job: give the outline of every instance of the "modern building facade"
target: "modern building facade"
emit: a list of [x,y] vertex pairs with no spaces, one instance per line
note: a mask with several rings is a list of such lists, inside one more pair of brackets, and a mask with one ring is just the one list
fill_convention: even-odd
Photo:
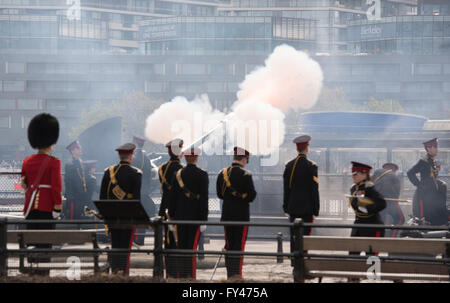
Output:
[[[324,85],[330,88],[343,87],[349,100],[357,104],[366,101],[370,98],[399,100],[407,113],[419,114],[435,119],[447,119],[450,112],[450,39],[449,1],[425,0],[379,0],[380,7],[366,4],[366,0],[255,0],[249,1],[159,0],[0,0],[0,134],[4,139],[0,144],[0,154],[13,158],[24,153],[27,145],[25,132],[29,119],[38,112],[45,111],[57,114],[62,124],[60,145],[64,146],[70,140],[67,135],[72,127],[78,123],[81,112],[96,102],[108,103],[119,98],[125,92],[142,91],[153,99],[168,100],[180,94],[189,99],[206,92],[214,107],[221,109],[228,107],[235,101],[240,82],[257,66],[261,64],[277,45],[287,43],[312,55],[322,66],[325,78]],[[371,15],[376,7],[380,14]]]

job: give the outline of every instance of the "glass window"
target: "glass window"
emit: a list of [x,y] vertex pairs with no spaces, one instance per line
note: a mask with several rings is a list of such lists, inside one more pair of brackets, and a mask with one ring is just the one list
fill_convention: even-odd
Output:
[[201,75],[206,74],[206,65],[204,64],[178,64],[177,67],[177,74],[184,75]]
[[415,67],[415,73],[421,75],[432,75],[441,74],[441,64],[416,64]]
[[[16,108],[16,103],[14,99],[0,99],[0,109],[3,110],[15,110]],[[0,83],[1,85],[1,80]]]
[[68,108],[67,103],[69,101],[65,100],[63,100],[51,99],[46,101],[46,105],[48,110],[65,110]]
[[450,93],[450,82],[444,82],[443,85],[443,91],[446,93]]
[[224,85],[224,83],[222,82],[208,82],[207,85],[207,91],[210,92],[225,92]]
[[25,81],[10,81],[4,80],[3,83],[3,91],[6,92],[24,92],[25,88]]
[[11,117],[9,116],[0,116],[0,128],[11,128]]
[[6,62],[6,73],[12,74],[13,73],[24,73],[25,71],[25,63],[17,62]]
[[41,109],[41,104],[42,104],[41,100],[35,99],[18,99],[17,105],[18,109],[25,110],[36,110]]
[[164,92],[165,90],[164,82],[157,82],[149,81],[145,81],[145,92]]
[[400,82],[377,82],[376,85],[376,92],[385,93],[399,93],[401,87]]

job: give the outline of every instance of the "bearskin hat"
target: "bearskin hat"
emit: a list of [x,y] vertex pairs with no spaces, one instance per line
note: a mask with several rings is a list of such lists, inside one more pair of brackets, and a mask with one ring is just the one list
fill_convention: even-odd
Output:
[[57,118],[47,113],[41,113],[32,118],[28,126],[28,139],[31,147],[37,149],[46,148],[56,143],[58,139],[59,135],[59,123]]

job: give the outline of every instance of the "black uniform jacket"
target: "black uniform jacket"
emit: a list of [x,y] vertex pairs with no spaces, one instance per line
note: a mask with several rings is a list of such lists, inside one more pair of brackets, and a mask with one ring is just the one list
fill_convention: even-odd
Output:
[[[139,169],[130,165],[130,164],[122,160],[119,164],[113,167],[115,177],[117,180],[117,184],[120,188],[125,194],[123,200],[140,200],[140,193],[142,178],[142,171]],[[100,199],[117,200],[121,200],[113,191],[115,187],[111,179],[110,172],[110,168],[107,168],[104,173],[102,180],[100,192]]]
[[[363,181],[357,184],[353,184],[350,191],[352,196],[358,196],[363,195],[366,201],[369,201],[370,205],[365,206],[360,203],[358,198],[351,198],[351,206],[356,214],[355,223],[372,224],[382,224],[383,222],[380,217],[379,212],[386,208],[386,202],[383,197],[375,188],[373,182],[369,181]],[[360,206],[365,208],[368,212],[365,212],[359,209]]]
[[216,185],[217,196],[223,200],[221,220],[224,221],[250,221],[250,216],[249,203],[255,200],[257,194],[255,190],[253,180],[250,171],[246,170],[239,164],[233,163],[227,170],[231,187],[227,187],[224,178],[224,169],[219,173]]
[[180,163],[180,159],[177,157],[173,157],[167,162],[159,167],[158,175],[159,173],[159,178],[161,185],[161,191],[162,197],[158,215],[165,218],[165,213],[169,206],[169,192],[171,188],[171,184],[173,176],[179,169],[183,168],[182,164]]
[[146,152],[142,149],[136,149],[134,159],[132,165],[137,168],[141,170],[143,174],[142,178],[141,193],[143,195],[148,195],[151,193],[152,171],[152,167],[150,161],[150,160],[145,153]]
[[208,194],[209,180],[207,172],[192,164],[188,164],[185,168],[180,168],[181,172],[180,176],[183,187],[181,187],[177,177],[177,172],[173,175],[171,183],[172,187],[169,193],[169,214],[171,219],[176,220],[195,220],[206,221],[208,217]]
[[[445,183],[439,180],[437,170],[435,159],[427,155],[422,159],[419,160],[407,173],[409,180],[417,187],[413,199],[413,215],[420,218],[425,217],[426,220],[435,225],[447,224],[448,219],[446,215],[446,187]],[[416,175],[418,172],[420,175],[420,181]]]
[[312,161],[308,160],[305,155],[299,154],[297,157],[286,164],[283,176],[284,193],[283,204],[283,211],[293,217],[308,216],[318,216],[320,207],[318,176],[318,166]]
[[372,179],[375,185],[375,189],[385,198],[389,198],[398,199],[400,195],[401,188],[401,184],[400,179],[391,169],[379,169],[374,172]]
[[89,200],[87,189],[86,177],[84,169],[81,163],[81,159],[76,159],[72,158],[65,166],[64,182],[65,190],[65,195],[69,201],[84,202]]

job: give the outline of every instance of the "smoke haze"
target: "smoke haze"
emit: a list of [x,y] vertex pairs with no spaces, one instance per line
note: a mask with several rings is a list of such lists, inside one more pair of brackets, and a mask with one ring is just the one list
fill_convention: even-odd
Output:
[[[226,119],[227,123],[227,149],[235,145],[245,148],[255,155],[268,155],[281,145],[284,139],[285,129],[284,121],[285,113],[290,110],[311,108],[317,101],[322,85],[323,75],[319,64],[310,58],[306,53],[299,51],[288,45],[282,45],[275,48],[274,52],[265,60],[265,65],[256,69],[248,75],[240,85],[240,89],[237,93],[237,99],[231,107],[232,111],[228,114],[213,109],[206,94],[189,102],[185,97],[176,97],[171,101],[162,105],[147,118],[145,133],[148,139],[154,142],[163,144],[177,137],[183,138],[186,147]],[[223,135],[223,131],[218,129],[216,136]]]

